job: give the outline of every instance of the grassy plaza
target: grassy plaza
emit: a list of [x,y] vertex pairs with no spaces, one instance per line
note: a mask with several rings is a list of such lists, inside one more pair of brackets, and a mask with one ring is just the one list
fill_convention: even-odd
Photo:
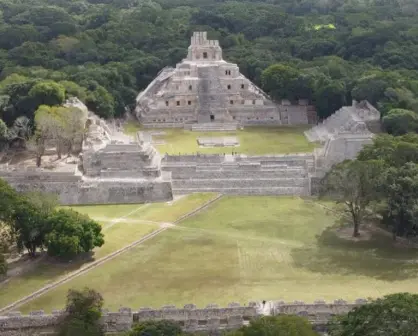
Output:
[[81,206],[73,207],[73,209],[86,214],[95,219],[103,226],[105,244],[101,247],[94,250],[92,256],[66,263],[51,262],[50,260],[41,261],[34,269],[12,278],[0,285],[0,307],[5,306],[45,286],[58,280],[67,274],[75,271],[85,264],[103,257],[138,240],[142,237],[152,232],[160,227],[161,223],[171,222],[192,211],[216,196],[209,193],[186,196],[170,203],[144,204]]
[[[246,127],[245,129],[234,132],[195,132],[182,129],[167,129],[161,130],[166,134],[153,136],[155,140],[165,142],[162,144],[156,144],[155,146],[161,154],[167,153],[170,154],[189,154],[198,152],[210,154],[229,153],[232,151],[243,154],[255,155],[280,154],[306,152],[311,152],[315,148],[314,144],[308,142],[303,133],[309,127],[303,127],[284,126],[280,127]],[[198,137],[221,137],[224,136],[236,136],[241,144],[237,147],[227,148],[223,147],[205,148],[199,147],[197,140]],[[129,134],[133,134],[140,129],[137,123],[128,123],[125,127],[125,131]],[[156,132],[160,131],[152,129]]]
[[[393,292],[416,291],[418,272],[417,256],[413,251],[394,248],[385,237],[356,242],[338,237],[335,230],[336,216],[316,201],[290,197],[232,197],[224,196],[206,209],[168,229],[157,236],[90,271],[49,292],[21,307],[21,311],[44,309],[48,311],[63,306],[68,289],[89,286],[101,292],[108,308],[113,309],[126,306],[136,309],[142,306],[158,307],[167,304],[183,305],[190,302],[202,306],[211,303],[226,304],[232,301],[244,303],[250,300],[276,299],[313,301],[317,299],[333,300],[340,298],[351,300],[358,298],[376,297]],[[126,218],[154,221],[162,221],[167,208],[154,212],[151,207]],[[195,200],[203,197],[195,194]]]

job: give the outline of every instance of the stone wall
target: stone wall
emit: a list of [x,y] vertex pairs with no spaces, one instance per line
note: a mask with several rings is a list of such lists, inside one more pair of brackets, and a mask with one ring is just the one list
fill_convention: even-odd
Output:
[[88,204],[109,204],[132,203],[162,202],[172,200],[172,191],[170,178],[169,174],[164,174],[159,178],[152,182],[145,180],[113,179],[107,179],[87,180],[80,175],[78,176],[73,173],[62,173],[45,171],[33,172],[29,171],[9,172],[0,171],[0,177],[10,183],[12,187],[21,192],[34,191],[40,191],[57,195],[61,204],[65,205]]
[[343,161],[347,159],[355,159],[357,155],[365,145],[373,143],[373,135],[365,134],[344,134],[338,136],[332,137],[326,141],[325,145],[321,148],[316,150],[315,153],[316,168],[318,172],[328,170],[335,164]]
[[[106,332],[122,332],[131,329],[132,325],[141,321],[154,320],[169,320],[178,321],[185,331],[192,332],[200,331],[207,332],[229,329],[236,329],[247,324],[250,320],[259,317],[265,310],[260,303],[252,302],[245,306],[232,302],[228,307],[222,308],[212,304],[203,309],[199,309],[193,304],[185,305],[182,309],[174,306],[165,306],[160,309],[141,308],[137,311],[127,308],[122,308],[117,312],[103,311],[102,322]],[[12,312],[5,316],[0,316],[0,336],[32,336],[45,335],[53,332],[64,316],[62,311],[56,311],[49,315],[45,314],[41,311],[36,311],[24,316],[17,312]],[[287,303],[280,301],[271,301],[267,303],[272,310],[267,315],[293,314],[306,317],[315,325],[319,325],[323,327],[332,316],[349,312],[350,310],[367,302],[360,299],[353,303],[338,300],[332,303],[327,303],[323,301],[317,301],[312,304],[308,304],[301,302]]]
[[225,158],[225,155],[213,154],[198,154],[172,155],[166,154],[163,158],[163,164],[166,163],[178,162],[203,163],[219,163],[224,162]]

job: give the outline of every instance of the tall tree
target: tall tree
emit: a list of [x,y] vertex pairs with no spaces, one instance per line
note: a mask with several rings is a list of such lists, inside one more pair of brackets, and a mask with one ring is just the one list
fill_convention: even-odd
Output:
[[352,219],[353,229],[353,237],[358,237],[360,234],[360,226],[366,214],[367,206],[376,199],[379,192],[379,179],[383,170],[383,163],[380,161],[368,161],[348,160],[336,165],[326,174],[321,183],[321,197],[331,197],[335,202],[345,204],[345,210]]
[[41,81],[33,86],[29,92],[29,96],[36,102],[36,105],[48,105],[52,106],[56,105],[60,105],[64,102],[65,96],[65,90],[63,86],[53,81],[49,80],[50,81]]
[[101,314],[101,310],[103,306],[103,299],[101,294],[92,289],[86,288],[81,291],[75,290],[69,290],[67,296],[66,311],[66,315],[63,321],[59,324],[58,336],[103,336],[105,335],[103,327],[100,323]]
[[384,176],[383,185],[384,194],[387,202],[387,215],[386,217],[390,219],[390,225],[392,226],[393,238],[395,240],[397,236],[416,236],[418,233],[418,164],[410,162],[399,168],[395,167],[392,167],[387,170]]
[[373,160],[383,160],[388,166],[399,167],[403,166],[406,163],[411,162],[418,163],[418,134],[406,134],[402,136],[393,136],[385,134],[384,135],[380,135],[375,138],[372,144],[365,146],[358,155],[358,159],[362,161]]
[[415,335],[418,328],[418,294],[400,293],[386,296],[384,298],[378,299],[354,309],[348,313],[338,317],[333,320],[328,327],[330,336],[411,336]]
[[26,248],[30,256],[35,257],[37,249],[45,247],[45,235],[47,231],[46,222],[46,218],[36,206],[27,201],[26,197],[20,196],[16,203],[13,206],[13,229],[16,235],[18,249],[22,251]]
[[16,191],[4,180],[0,178],[0,222],[8,224],[12,223],[13,217],[13,210],[14,204],[18,201],[19,197]]
[[60,160],[64,144],[64,121],[61,114],[57,113],[57,108],[45,105],[41,105],[35,113],[35,119],[36,131],[35,135],[36,139],[36,144],[40,147],[38,151],[39,156],[42,155],[43,151],[42,149],[46,146],[48,141],[55,143],[56,151],[58,157]]
[[1,221],[0,222],[0,279],[4,276],[6,275],[8,267],[7,261],[5,255],[5,254],[9,252],[11,245],[14,243],[15,239],[11,227],[7,224]]
[[91,251],[93,248],[102,246],[104,242],[100,224],[92,220],[87,216],[76,212],[72,210],[60,209],[51,214],[48,218],[48,227],[45,242],[49,255],[58,257],[64,259],[69,259],[79,254]]
[[67,151],[70,155],[74,150],[80,151],[84,133],[85,129],[85,124],[87,117],[82,110],[76,107],[59,107],[56,112],[59,117],[62,121],[63,132],[62,137],[67,145]]
[[383,125],[387,132],[393,135],[403,135],[409,132],[418,132],[418,113],[409,110],[401,109],[392,109],[382,118]]
[[295,94],[293,90],[300,76],[300,72],[296,69],[288,65],[282,64],[274,64],[265,69],[261,75],[262,87],[265,91],[271,95],[271,97],[277,100],[284,99],[293,99]]

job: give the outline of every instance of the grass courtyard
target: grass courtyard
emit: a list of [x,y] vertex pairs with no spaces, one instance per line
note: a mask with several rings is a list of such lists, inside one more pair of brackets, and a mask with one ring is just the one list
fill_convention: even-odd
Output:
[[[361,297],[376,297],[393,292],[418,292],[418,256],[415,251],[394,248],[385,237],[375,237],[368,241],[355,242],[337,237],[333,228],[336,221],[335,216],[317,203],[299,198],[279,197],[223,197],[205,210],[179,223],[152,239],[130,250],[110,261],[30,302],[20,309],[26,311],[41,309],[49,310],[63,306],[67,289],[89,286],[103,293],[107,307],[113,310],[125,305],[134,308],[145,306],[157,307],[167,304],[197,303],[200,307],[210,303],[226,304],[232,301],[244,303],[250,300],[276,299],[313,301],[320,298],[330,300],[341,298],[351,300]],[[155,219],[163,210],[154,212],[149,210],[149,218]]]
[[0,307],[5,306],[39,289],[48,284],[56,281],[67,274],[77,270],[84,265],[107,255],[136,241],[159,228],[162,223],[174,221],[204,204],[217,195],[209,193],[201,193],[187,196],[169,203],[149,204],[136,204],[97,206],[81,206],[73,207],[74,210],[87,214],[92,218],[97,220],[102,225],[106,243],[101,247],[95,249],[93,255],[81,260],[75,260],[70,263],[54,263],[49,260],[42,261],[36,268],[10,279],[6,283],[0,284]]
[[[166,134],[159,136],[154,136],[155,140],[166,142],[155,146],[160,153],[177,154],[181,153],[185,154],[198,152],[211,154],[220,153],[229,153],[232,151],[239,153],[256,155],[275,154],[281,154],[303,152],[311,152],[315,148],[314,144],[308,142],[303,133],[308,127],[248,127],[243,130],[238,130],[235,132],[194,132],[181,129],[175,129],[153,130],[154,131],[164,131]],[[213,148],[200,148],[197,143],[197,137],[221,137],[224,136],[236,136],[239,140],[241,146],[228,148],[223,147]],[[139,125],[134,123],[128,123],[125,127],[125,131],[131,135],[140,129]]]

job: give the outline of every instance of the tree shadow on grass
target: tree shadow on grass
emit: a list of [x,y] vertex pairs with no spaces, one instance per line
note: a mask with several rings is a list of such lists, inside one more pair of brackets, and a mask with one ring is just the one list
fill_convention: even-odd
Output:
[[47,284],[58,280],[62,276],[75,271],[87,264],[95,261],[94,254],[90,252],[80,254],[80,255],[70,261],[64,261],[44,255],[44,253],[38,256],[39,262],[34,258],[32,262],[34,265],[28,264],[29,267],[27,267],[20,272],[11,276],[8,273],[0,284],[0,289],[4,286],[14,286],[14,281],[17,280],[19,285],[20,284],[36,280],[38,285]]
[[368,241],[355,241],[342,238],[337,235],[335,226],[323,231],[317,238],[316,244],[304,246],[305,247],[293,249],[291,253],[294,263],[294,267],[303,268],[312,272],[320,273],[328,275],[334,274],[343,275],[358,275],[371,277],[379,280],[392,281],[404,280],[418,277],[418,249],[408,248],[402,248],[394,246],[391,238],[377,233],[373,233]]

